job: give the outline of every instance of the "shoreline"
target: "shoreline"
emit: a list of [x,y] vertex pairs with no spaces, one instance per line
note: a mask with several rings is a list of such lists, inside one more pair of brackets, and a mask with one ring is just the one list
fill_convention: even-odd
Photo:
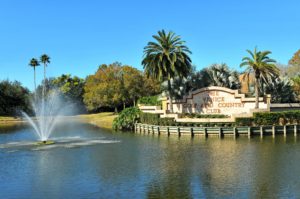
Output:
[[[88,123],[96,126],[100,128],[102,128],[112,130],[112,124],[115,117],[116,119],[117,115],[112,112],[101,112],[103,113],[92,114],[88,114],[72,116],[59,116],[63,119],[70,120],[70,121],[74,120],[75,121]],[[4,117],[0,116],[0,127],[11,126],[23,124],[26,124],[27,122],[26,120],[22,120],[21,118],[8,117]]]

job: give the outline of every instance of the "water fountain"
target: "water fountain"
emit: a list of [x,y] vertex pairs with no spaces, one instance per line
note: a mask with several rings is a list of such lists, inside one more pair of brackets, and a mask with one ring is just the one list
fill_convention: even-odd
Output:
[[64,111],[66,106],[62,106],[62,101],[60,97],[59,92],[55,91],[51,91],[48,95],[42,95],[44,96],[39,99],[35,98],[32,103],[33,110],[35,114],[34,118],[29,117],[28,113],[22,112],[22,113],[28,122],[33,128],[40,142],[36,143],[39,144],[53,144],[54,142],[50,140],[49,139],[50,136],[58,121],[59,115]]

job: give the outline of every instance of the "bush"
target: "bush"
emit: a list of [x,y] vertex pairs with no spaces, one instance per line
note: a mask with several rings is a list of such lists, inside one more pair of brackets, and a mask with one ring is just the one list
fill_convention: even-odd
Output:
[[141,112],[138,108],[134,107],[129,107],[131,108],[127,108],[122,111],[121,112],[118,116],[118,117],[114,119],[113,124],[113,129],[118,130],[131,130],[134,128],[134,124],[139,121],[140,114]]
[[31,96],[30,91],[26,88],[22,86],[20,82],[16,81],[12,82],[8,80],[3,80],[5,81],[0,81],[0,115],[3,116],[17,116],[20,111],[28,112],[26,113],[31,114],[32,112],[30,100]]
[[235,122],[236,126],[252,126],[253,122],[253,118],[236,118]]
[[159,114],[146,113],[142,112],[141,111],[140,118],[140,122],[142,123],[154,125],[159,125],[160,121],[162,118],[161,119]]
[[252,118],[236,118],[236,125],[239,126],[250,126],[257,125],[255,126],[264,125],[282,125],[289,124],[300,123],[300,111],[284,111],[282,112],[268,112],[254,113]]
[[[220,127],[243,126],[249,126],[272,125],[279,125],[300,123],[300,111],[285,111],[283,112],[269,112],[253,113],[253,117],[245,118],[236,118],[235,123],[188,123],[190,122],[182,123],[177,122],[172,118],[160,118],[160,114],[144,113],[140,113],[140,122],[146,124],[154,125],[169,126],[180,126],[193,127],[191,126],[198,127]],[[218,115],[205,115],[213,118]],[[185,116],[193,116],[196,114],[189,114]],[[227,115],[221,115],[220,114],[221,118]]]
[[145,97],[141,97],[138,101],[139,104],[147,105],[152,106],[159,106],[161,105],[161,101],[159,99],[158,101],[158,96],[149,96]]
[[228,118],[231,116],[220,114],[201,114],[197,113],[199,114],[195,113],[182,113],[181,116],[183,118]]

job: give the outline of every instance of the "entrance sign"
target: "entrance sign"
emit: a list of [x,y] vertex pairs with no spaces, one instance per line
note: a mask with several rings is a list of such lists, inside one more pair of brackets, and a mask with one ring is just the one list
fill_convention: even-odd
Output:
[[[255,98],[253,97],[249,98],[245,97],[245,94],[239,94],[237,90],[232,90],[227,88],[221,87],[214,87],[214,86],[196,90],[192,92],[188,95],[184,97],[180,100],[173,101],[173,109],[174,113],[192,113],[209,114],[213,114],[236,115],[252,113],[255,108]],[[270,96],[263,97],[259,97],[259,108],[263,110],[269,109],[270,101]],[[167,101],[168,110],[169,108],[169,102]]]

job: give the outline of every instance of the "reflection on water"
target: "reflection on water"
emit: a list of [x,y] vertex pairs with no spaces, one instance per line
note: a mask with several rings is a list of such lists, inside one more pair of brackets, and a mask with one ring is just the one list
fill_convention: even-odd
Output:
[[[168,198],[300,198],[300,181],[298,177],[300,170],[300,143],[298,138],[278,136],[274,139],[268,136],[261,139],[257,137],[250,139],[243,137],[236,139],[228,137],[223,139],[196,137],[192,139],[188,137],[142,135],[110,133],[88,125],[73,125],[62,125],[56,132],[55,137],[59,137],[62,145],[75,144],[75,147],[55,147],[54,149],[9,151],[14,149],[0,149],[0,181],[5,183],[0,183],[0,198],[46,198],[93,198],[149,198],[153,199]],[[9,133],[0,134],[0,143],[17,142],[29,142],[32,138],[31,129],[23,128]],[[108,141],[121,141],[114,144]],[[71,141],[62,141],[71,137]]]

